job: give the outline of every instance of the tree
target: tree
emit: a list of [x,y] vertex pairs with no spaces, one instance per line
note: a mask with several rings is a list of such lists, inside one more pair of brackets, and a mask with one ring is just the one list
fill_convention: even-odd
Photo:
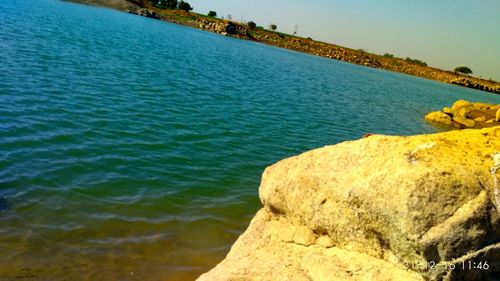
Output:
[[256,28],[256,23],[252,21],[251,21],[247,23],[248,27],[253,30],[254,29]]
[[269,27],[271,30],[276,31],[277,29],[277,25],[275,24],[270,24]]
[[414,59],[407,57],[405,60],[406,62],[422,66],[426,67],[427,65],[428,64],[420,60],[416,59]]
[[188,13],[191,10],[193,10],[193,7],[187,2],[183,2],[185,1],[181,0],[178,5],[178,9],[187,11]]
[[209,17],[216,17],[217,15],[218,14],[214,11],[209,11],[208,14]]
[[460,66],[456,68],[455,67],[454,71],[457,72],[465,74],[471,74],[473,73],[471,69],[466,66]]

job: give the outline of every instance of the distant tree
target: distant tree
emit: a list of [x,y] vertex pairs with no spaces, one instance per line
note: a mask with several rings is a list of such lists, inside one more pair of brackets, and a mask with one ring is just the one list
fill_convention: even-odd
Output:
[[164,8],[172,9],[176,9],[178,5],[178,0],[160,0],[157,2],[157,6]]
[[194,9],[193,8],[188,2],[183,2],[185,1],[181,0],[178,5],[178,9],[187,11],[188,12]]
[[383,56],[383,57],[392,58],[395,56],[393,54],[385,53]]
[[465,74],[471,74],[473,73],[471,69],[466,66],[460,66],[456,68],[455,67],[454,71],[457,72]]
[[423,67],[427,66],[427,63],[424,62],[417,59],[412,59],[408,57],[405,60],[406,62],[422,66],[425,66]]
[[216,17],[217,15],[218,14],[214,11],[209,11],[208,14],[209,17]]
[[232,19],[232,18],[231,14],[229,14],[228,13],[227,18],[230,22]]
[[276,31],[277,29],[277,25],[275,24],[270,24],[269,27],[271,30]]
[[252,21],[251,21],[247,23],[248,27],[251,29],[255,29],[256,27],[256,23]]

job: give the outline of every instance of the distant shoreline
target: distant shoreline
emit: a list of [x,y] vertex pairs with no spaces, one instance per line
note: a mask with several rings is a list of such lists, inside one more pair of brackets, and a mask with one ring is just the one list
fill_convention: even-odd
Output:
[[264,29],[259,27],[252,29],[244,24],[207,16],[192,12],[163,9],[155,7],[145,0],[68,0],[71,2],[82,3],[108,7],[127,12],[200,29],[243,39],[255,41],[274,46],[347,62],[411,75],[483,91],[500,94],[500,83],[492,80],[488,80],[422,65],[420,61],[372,54],[361,50],[356,50],[332,44],[316,41],[310,38],[303,38]]

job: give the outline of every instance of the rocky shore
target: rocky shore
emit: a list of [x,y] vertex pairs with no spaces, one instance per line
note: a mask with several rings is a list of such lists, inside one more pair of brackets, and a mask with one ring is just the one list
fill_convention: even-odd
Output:
[[199,281],[224,280],[297,280],[494,280],[500,276],[500,182],[500,126],[486,129],[452,131],[444,133],[406,137],[374,135],[362,139],[317,149],[279,162],[265,169],[259,191],[263,207],[256,215],[250,225],[233,246],[226,259],[209,272],[200,276]]
[[451,108],[446,107],[441,110],[443,111],[431,112],[425,116],[425,120],[431,123],[442,125],[453,128],[463,129],[464,128],[482,128],[500,126],[500,104],[471,103],[471,102],[460,100],[455,102]]
[[153,6],[147,0],[70,0],[72,1],[110,7],[131,13],[187,26],[221,34],[259,42],[279,47],[365,66],[384,69],[416,76],[475,89],[500,94],[500,83],[495,81],[482,79],[458,73],[425,66],[399,58],[379,56],[360,50],[355,50],[332,44],[316,41],[309,38],[303,38],[259,28],[250,29],[247,25],[216,18],[212,18],[191,12],[176,10],[161,9]]

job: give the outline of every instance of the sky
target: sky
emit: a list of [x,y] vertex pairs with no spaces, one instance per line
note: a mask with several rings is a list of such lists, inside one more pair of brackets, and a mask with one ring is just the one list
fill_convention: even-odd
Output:
[[292,34],[297,25],[298,35],[355,49],[360,49],[379,54],[390,53],[403,58],[410,57],[425,61],[430,66],[452,71],[457,66],[467,66],[473,70],[475,76],[500,81],[500,0],[308,0],[188,0],[196,12],[204,14],[211,10],[217,11],[218,17],[231,15],[232,19],[238,21],[254,21],[257,25],[266,27],[273,23],[277,25],[279,31]]

